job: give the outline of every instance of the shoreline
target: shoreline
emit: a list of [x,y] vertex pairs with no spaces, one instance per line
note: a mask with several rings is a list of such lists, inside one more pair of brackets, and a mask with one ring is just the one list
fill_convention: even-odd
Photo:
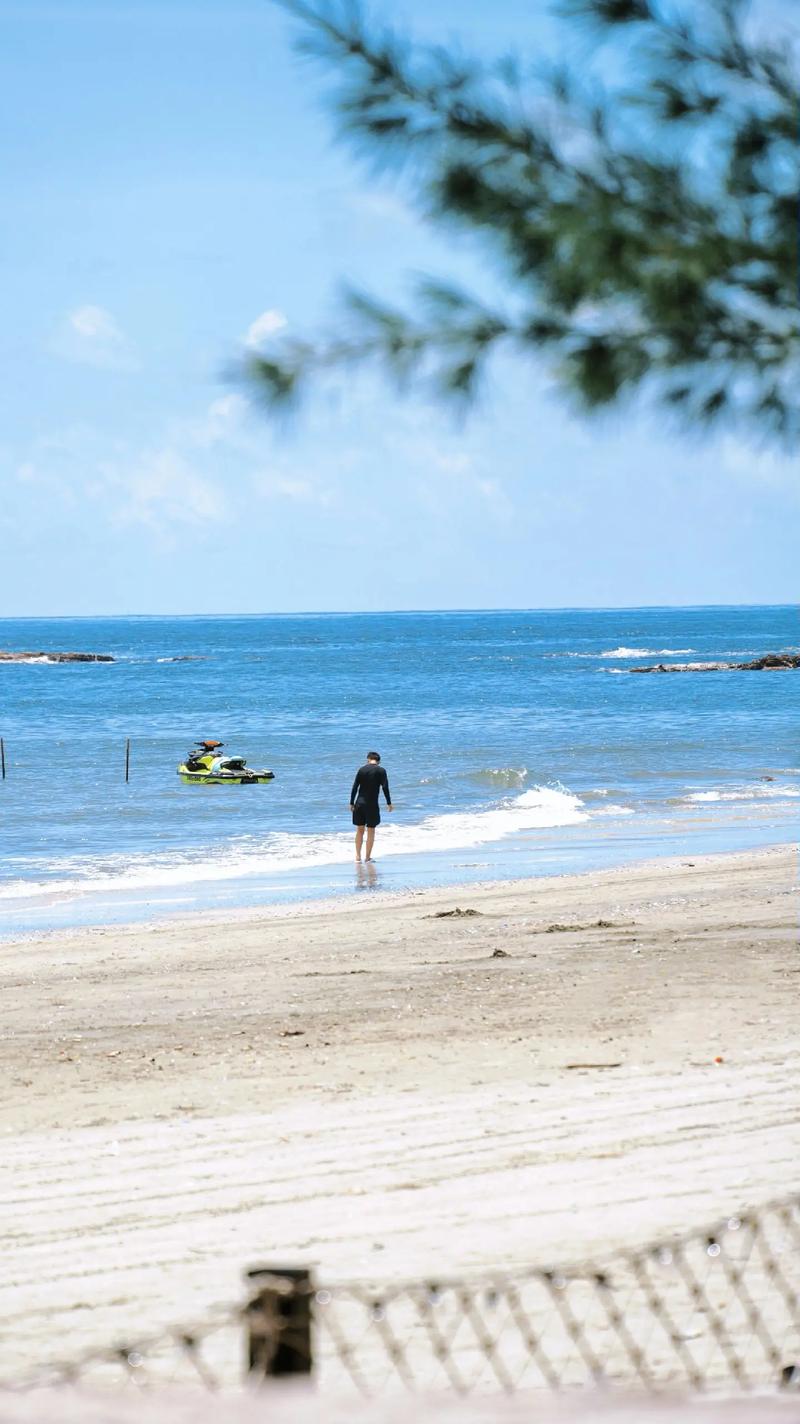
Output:
[[604,879],[663,868],[666,873],[685,864],[687,855],[693,855],[698,865],[711,867],[740,860],[763,859],[783,853],[793,853],[800,857],[800,844],[792,841],[779,841],[745,849],[650,856],[601,868],[475,881],[457,881],[418,888],[372,889],[360,897],[352,890],[343,890],[331,895],[235,906],[224,909],[206,908],[172,915],[158,914],[144,920],[87,923],[43,930],[0,932],[0,951],[18,943],[35,943],[134,931],[152,933],[165,928],[176,931],[255,925],[285,918],[290,921],[313,915],[361,914],[373,909],[398,907],[407,901],[426,902],[457,895],[468,896],[507,893],[514,896],[539,885],[585,880],[589,878]]
[[687,1230],[796,1190],[800,1157],[800,1036],[797,1032],[797,853],[783,845],[758,852],[665,859],[617,869],[354,902],[309,903],[232,917],[62,932],[3,944],[0,962],[6,1033],[0,1041],[6,1266],[0,1294],[0,1378],[47,1356],[53,1340],[61,1357],[204,1314],[215,1300],[240,1298],[242,1270],[261,1261],[316,1265],[326,1279],[389,1281],[414,1275],[569,1262]]
[[[349,883],[327,892],[291,895],[277,898],[252,898],[259,893],[252,885],[246,899],[189,910],[168,910],[168,902],[123,900],[126,891],[112,890],[119,904],[137,903],[138,913],[125,918],[115,916],[67,919],[66,923],[22,928],[16,923],[2,924],[10,902],[0,899],[0,949],[18,941],[87,934],[96,931],[148,930],[155,927],[224,924],[326,911],[393,904],[406,898],[455,894],[476,894],[504,887],[511,892],[530,882],[549,882],[584,876],[635,872],[650,864],[678,865],[690,855],[699,861],[736,856],[758,856],[796,848],[797,843],[783,839],[751,841],[746,845],[711,851],[688,848],[677,851],[663,839],[664,851],[648,854],[658,842],[649,837],[640,855],[624,856],[622,841],[616,845],[617,857],[580,869],[547,870],[515,876],[494,875],[483,878],[434,879],[426,884],[400,883],[393,887]],[[396,864],[401,858],[391,852],[382,858],[379,846],[374,868],[379,876],[387,860]],[[347,861],[336,867],[342,874],[355,872],[354,862]],[[276,894],[276,886],[266,888],[263,879],[258,888],[263,895]],[[41,918],[42,905],[32,906],[33,917]],[[15,921],[25,918],[20,909],[12,911]],[[64,909],[74,909],[76,900],[64,902]],[[59,903],[53,900],[47,908],[51,915]],[[435,853],[427,858],[435,862]]]

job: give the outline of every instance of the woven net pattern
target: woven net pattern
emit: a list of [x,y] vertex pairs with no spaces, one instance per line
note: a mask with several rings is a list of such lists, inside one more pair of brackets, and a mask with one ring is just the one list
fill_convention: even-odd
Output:
[[724,1392],[790,1386],[800,1378],[800,1199],[747,1216],[731,1217],[707,1232],[570,1270],[540,1269],[467,1281],[435,1281],[370,1292],[359,1286],[316,1290],[316,1369],[322,1379],[346,1376],[365,1395],[399,1385],[416,1390],[449,1388],[459,1393],[620,1385],[654,1391],[669,1388]]
[[666,1389],[726,1392],[800,1387],[800,1196],[745,1215],[729,1217],[710,1230],[567,1269],[537,1268],[457,1279],[432,1279],[379,1287],[365,1283],[326,1285],[258,1272],[256,1293],[244,1304],[221,1310],[198,1326],[173,1330],[44,1367],[26,1380],[5,1382],[5,1387],[26,1388],[66,1382],[153,1387],[198,1385],[207,1390],[231,1389],[266,1380],[278,1360],[311,1373],[318,1388],[340,1392],[346,1387],[366,1396],[398,1391],[512,1392],[618,1386],[653,1392]]
[[104,1348],[89,1350],[68,1360],[55,1359],[20,1377],[0,1380],[0,1390],[23,1391],[54,1386],[76,1385],[114,1389],[162,1389],[173,1385],[183,1390],[197,1387],[209,1391],[241,1387],[246,1374],[246,1345],[243,1341],[243,1310],[237,1305],[218,1312],[191,1326],[170,1328],[148,1337],[139,1337],[116,1343]]

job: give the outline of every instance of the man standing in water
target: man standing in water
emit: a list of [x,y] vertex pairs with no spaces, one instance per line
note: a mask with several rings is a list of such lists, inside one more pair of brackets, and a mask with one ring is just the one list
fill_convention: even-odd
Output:
[[391,813],[393,809],[386,770],[380,766],[380,755],[372,750],[367,755],[366,763],[357,771],[351,792],[350,805],[355,832],[355,855],[358,862],[362,860],[362,847],[366,828],[366,862],[371,861],[376,827],[380,822],[379,793],[383,790],[387,808]]

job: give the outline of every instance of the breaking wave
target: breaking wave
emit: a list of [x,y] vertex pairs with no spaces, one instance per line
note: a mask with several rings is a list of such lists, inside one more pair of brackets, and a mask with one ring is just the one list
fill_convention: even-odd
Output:
[[[351,832],[308,834],[273,833],[262,839],[245,838],[216,852],[207,850],[166,855],[108,856],[91,861],[68,859],[51,862],[52,879],[16,880],[0,888],[0,899],[6,902],[35,896],[62,899],[100,892],[136,891],[146,888],[188,885],[285,873],[299,869],[348,863],[352,856]],[[420,854],[477,847],[519,833],[577,824],[590,820],[590,813],[581,798],[563,789],[539,786],[502,800],[492,807],[471,811],[444,813],[410,825],[391,824],[387,815],[381,828],[381,856]],[[606,815],[623,808],[603,807]]]
[[551,657],[565,657],[590,660],[605,659],[621,659],[662,656],[682,656],[696,652],[694,648],[668,648],[654,649],[621,645],[617,648],[595,652],[583,652],[571,651],[547,654]]
[[676,656],[685,655],[695,652],[693,648],[672,648],[650,649],[618,647],[619,648],[602,652],[599,656],[606,658],[629,658],[645,656]]
[[511,789],[521,787],[528,778],[528,768],[502,767],[500,768],[483,768],[477,771],[469,773],[469,779],[474,782],[485,785]]
[[760,782],[727,789],[716,789],[691,793],[678,799],[681,803],[696,804],[719,802],[749,801],[771,799],[800,799],[800,787],[774,782]]

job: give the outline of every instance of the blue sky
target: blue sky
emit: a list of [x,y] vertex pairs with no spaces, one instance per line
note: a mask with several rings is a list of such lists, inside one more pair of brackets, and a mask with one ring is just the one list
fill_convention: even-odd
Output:
[[[404,274],[427,271],[479,284],[488,279],[476,250],[438,237],[415,219],[399,187],[373,181],[332,137],[319,76],[293,55],[287,18],[264,0],[0,0],[5,220],[0,238],[5,285],[1,346],[6,413],[0,433],[0,613],[7,615],[783,602],[795,598],[799,472],[790,461],[722,434],[711,442],[681,441],[654,418],[619,415],[588,424],[567,411],[538,365],[499,365],[480,410],[462,423],[420,399],[402,401],[372,377],[327,388],[288,430],[273,429],[229,376],[245,341],[282,324],[299,333],[332,318],[340,278],[395,296],[402,292]],[[565,39],[542,2],[506,0],[374,0],[374,9],[430,38],[461,35],[469,48],[558,52]]]

